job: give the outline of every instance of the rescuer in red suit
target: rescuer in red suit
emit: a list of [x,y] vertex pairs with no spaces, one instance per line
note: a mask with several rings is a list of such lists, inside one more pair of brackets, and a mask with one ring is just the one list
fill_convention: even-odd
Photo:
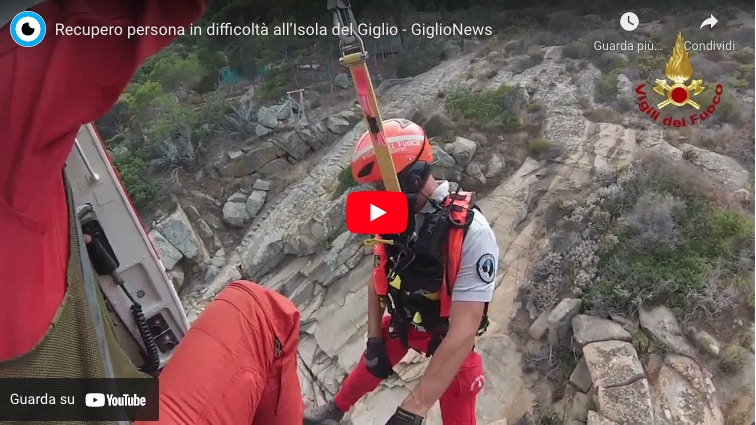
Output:
[[[30,1],[4,0],[0,8],[0,97],[0,277],[0,374],[24,376],[22,362],[35,356],[55,331],[56,314],[67,306],[62,301],[73,284],[67,276],[70,247],[69,213],[62,171],[80,126],[98,119],[112,107],[144,59],[158,52],[173,40],[171,36],[103,36],[92,37],[56,35],[56,25],[77,26],[188,26],[203,15],[207,0],[64,0]],[[230,284],[206,309],[177,348],[160,378],[161,422],[173,424],[293,424],[302,421],[302,402],[296,368],[296,351],[299,329],[299,315],[291,301],[251,282],[241,281]],[[33,47],[21,47],[10,34],[32,37],[29,26],[11,25],[14,15],[27,9],[44,18],[47,31],[41,42]],[[87,356],[82,347],[72,347],[72,355]]]

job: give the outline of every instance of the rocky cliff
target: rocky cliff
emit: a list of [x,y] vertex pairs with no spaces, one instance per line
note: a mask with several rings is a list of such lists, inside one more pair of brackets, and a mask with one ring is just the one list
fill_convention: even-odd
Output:
[[[486,386],[479,399],[478,418],[484,424],[515,422],[531,412],[545,390],[537,376],[523,370],[523,341],[511,332],[511,323],[523,306],[516,295],[531,272],[532,264],[550,241],[544,227],[550,203],[567,195],[578,195],[591,185],[597,173],[629,165],[636,157],[648,154],[691,163],[710,177],[722,192],[749,197],[752,189],[750,172],[727,156],[690,145],[670,145],[659,125],[631,114],[607,122],[585,115],[585,109],[596,107],[592,99],[602,73],[591,64],[571,70],[560,46],[541,47],[542,62],[522,70],[522,57],[509,53],[506,46],[492,49],[487,55],[466,54],[447,60],[434,69],[383,91],[380,100],[384,117],[416,118],[442,111],[441,93],[457,87],[495,88],[505,83],[520,88],[527,101],[545,107],[541,133],[557,154],[546,159],[524,158],[513,167],[494,146],[462,137],[434,147],[443,177],[484,188],[486,194],[479,205],[494,229],[501,251],[499,276],[490,310],[491,327],[475,346],[485,360]],[[169,270],[181,261],[190,261],[205,273],[202,283],[190,286],[183,298],[192,321],[228,282],[242,278],[257,281],[288,296],[303,312],[299,367],[304,396],[308,404],[329,401],[364,349],[367,280],[373,260],[361,244],[363,238],[345,231],[344,204],[346,193],[335,197],[342,168],[346,166],[355,140],[365,129],[352,112],[347,112],[317,127],[335,140],[304,145],[292,142],[296,134],[284,135],[251,151],[232,153],[220,172],[249,174],[249,170],[291,156],[302,162],[301,179],[273,194],[266,180],[258,178],[251,190],[238,192],[223,200],[224,221],[245,231],[238,245],[227,253],[186,206],[158,224],[152,234]],[[539,317],[541,331],[533,327],[531,337],[556,346],[565,336],[577,340],[581,359],[572,374],[576,392],[574,420],[591,424],[671,423],[722,424],[724,420],[709,372],[693,360],[697,355],[685,352],[659,357],[652,378],[639,359],[629,331],[611,320],[579,314],[581,300],[566,299]],[[427,362],[424,356],[411,353],[396,368],[397,374],[355,406],[350,416],[355,424],[382,424],[422,375]],[[641,325],[663,340],[670,330],[658,331],[658,317],[645,323],[641,314]],[[429,414],[428,424],[441,424],[437,407]],[[617,78],[621,94],[632,96],[622,77]],[[276,127],[273,116],[267,116],[268,127]],[[752,109],[753,96],[741,99]],[[496,141],[506,145],[507,135]]]

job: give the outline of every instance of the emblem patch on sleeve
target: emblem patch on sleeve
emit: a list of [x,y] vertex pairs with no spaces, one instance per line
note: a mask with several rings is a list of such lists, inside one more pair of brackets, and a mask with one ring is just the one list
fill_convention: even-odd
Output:
[[496,270],[495,269],[495,259],[493,255],[489,253],[483,255],[478,259],[477,264],[477,271],[480,277],[483,281],[487,283],[491,283],[494,279]]

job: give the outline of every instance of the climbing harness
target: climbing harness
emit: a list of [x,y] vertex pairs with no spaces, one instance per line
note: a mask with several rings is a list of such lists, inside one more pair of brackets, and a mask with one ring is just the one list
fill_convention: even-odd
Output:
[[[457,191],[449,195],[442,203],[437,205],[434,213],[424,215],[424,220],[413,243],[409,246],[377,236],[366,241],[364,245],[373,247],[375,259],[373,274],[374,285],[383,307],[387,308],[392,319],[391,334],[407,345],[407,325],[431,334],[431,341],[426,356],[432,355],[447,333],[452,291],[460,266],[463,240],[474,218],[475,196],[473,192]],[[486,303],[478,334],[482,335],[488,327],[488,303]]]
[[389,191],[401,191],[400,185],[384,132],[377,100],[367,66],[368,53],[365,49],[364,42],[356,32],[357,24],[352,12],[349,0],[328,0],[328,9],[333,13],[334,26],[339,29],[340,48],[341,54],[340,63],[349,69],[355,88],[360,109],[362,110],[382,177],[385,189]]

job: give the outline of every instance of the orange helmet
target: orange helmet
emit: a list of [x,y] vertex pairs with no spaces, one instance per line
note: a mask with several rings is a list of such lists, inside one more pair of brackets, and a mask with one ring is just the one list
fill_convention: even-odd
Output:
[[[404,119],[391,119],[383,121],[383,128],[387,144],[401,184],[404,179],[402,173],[415,163],[421,163],[423,169],[429,171],[429,166],[433,161],[432,148],[424,130],[417,123]],[[369,132],[365,132],[357,142],[351,163],[351,168],[354,179],[360,184],[382,182],[381,170],[378,165]],[[403,183],[401,189],[406,189]]]

